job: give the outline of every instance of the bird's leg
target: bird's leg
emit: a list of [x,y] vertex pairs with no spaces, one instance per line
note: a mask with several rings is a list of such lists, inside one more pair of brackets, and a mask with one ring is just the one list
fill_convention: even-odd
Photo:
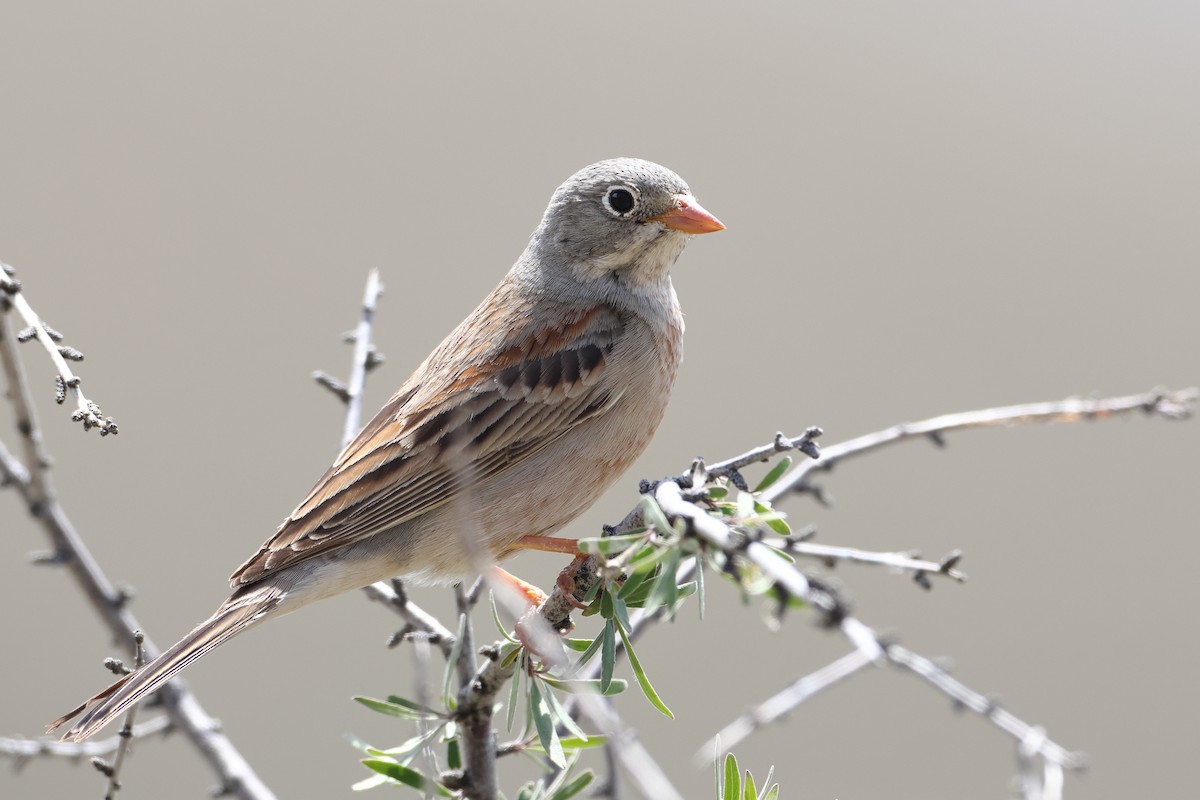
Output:
[[575,585],[574,576],[577,570],[590,557],[579,552],[578,540],[547,536],[525,535],[518,540],[516,546],[525,549],[574,555],[573,561],[561,571],[555,583],[572,606],[579,609],[584,609],[588,606],[575,598]]
[[519,594],[535,609],[547,598],[547,594],[538,587],[519,578],[496,565],[492,570],[492,577],[506,584],[511,587]]
[[[496,565],[491,570],[493,578],[511,587],[530,604],[528,608],[516,621],[514,631],[516,637],[525,647],[530,652],[545,660],[546,648],[550,644],[544,640],[546,627],[537,628],[541,621],[533,622],[538,609],[547,596],[540,588],[517,577]],[[558,632],[562,635],[567,635],[573,627],[573,623]]]

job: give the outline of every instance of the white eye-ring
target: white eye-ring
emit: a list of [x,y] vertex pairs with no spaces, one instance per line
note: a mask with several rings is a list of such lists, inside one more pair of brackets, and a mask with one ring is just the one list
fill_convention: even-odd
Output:
[[614,185],[607,188],[602,199],[602,203],[608,212],[619,218],[626,218],[637,208],[640,197],[639,192],[633,187],[626,185]]

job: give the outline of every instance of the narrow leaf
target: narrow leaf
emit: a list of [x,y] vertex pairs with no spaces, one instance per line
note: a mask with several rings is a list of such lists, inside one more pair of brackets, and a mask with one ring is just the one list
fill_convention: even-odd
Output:
[[595,640],[583,638],[564,638],[562,640],[568,649],[578,652],[586,652],[593,644]]
[[672,548],[645,602],[645,608],[652,609],[664,604],[673,615],[677,593],[677,574],[681,555],[677,549]]
[[591,642],[583,653],[578,662],[577,666],[581,667],[591,660],[601,648],[603,641],[603,635],[597,635]]
[[552,794],[547,797],[547,800],[567,800],[577,795],[591,784],[595,777],[593,771],[587,770],[571,780]]
[[606,621],[603,631],[600,637],[602,641],[601,654],[602,663],[601,670],[601,692],[606,693],[612,682],[615,663],[615,625],[612,619]]
[[657,503],[650,495],[642,495],[642,503],[643,517],[646,523],[654,527],[660,535],[666,536],[672,534],[672,528],[666,517]]
[[627,631],[632,630],[632,627],[625,602],[618,598],[613,598],[613,609],[615,618],[620,625]]
[[[607,736],[592,735],[586,741],[582,740],[577,737],[566,737],[561,739],[560,742],[565,752],[569,752],[600,747],[607,743],[609,740]],[[527,752],[544,753],[544,750],[539,742],[530,743],[526,748]]]
[[386,759],[366,759],[361,762],[368,768],[402,784],[423,791],[429,791],[440,797],[450,797],[449,793],[440,784],[428,781],[422,773],[414,769]]
[[619,694],[628,687],[628,682],[623,679],[612,679],[607,691],[602,691],[600,679],[586,680],[582,679],[574,680],[564,680],[552,678],[544,675],[540,679],[546,684],[573,694],[604,694],[608,696]]
[[617,594],[618,598],[625,600],[635,593],[650,576],[650,570],[629,573],[624,583]]
[[607,620],[611,620],[614,614],[613,601],[613,596],[611,592],[606,591],[601,595],[600,613],[602,617]]
[[734,754],[728,753],[725,760],[723,800],[740,800],[740,777],[738,764]]
[[648,547],[630,562],[628,570],[631,574],[652,572],[653,568],[665,561],[673,550],[673,546],[666,545],[654,547]]
[[753,777],[750,771],[746,769],[744,779],[742,800],[758,800],[757,791]]
[[529,708],[535,724],[539,739],[546,754],[553,763],[560,767],[565,765],[565,756],[552,718],[546,703],[539,688],[537,680],[532,680],[529,684]]
[[661,699],[650,682],[624,630],[618,629],[623,642],[631,666],[638,682],[648,700],[661,712],[669,718],[674,719],[674,715]]
[[583,553],[591,554],[614,555],[645,540],[648,536],[644,531],[639,533],[605,537],[581,539],[578,542],[579,548]]
[[510,681],[510,689],[508,702],[508,706],[506,710],[506,730],[511,732],[516,710],[518,703],[518,696],[520,684],[521,672],[514,675]]
[[514,643],[519,641],[509,633],[501,621],[494,593],[490,590],[488,591],[494,622],[499,632],[509,643]]
[[376,773],[351,785],[351,791],[363,791],[374,788],[389,782],[388,776]]
[[586,733],[562,706],[555,695],[553,689],[548,687],[541,687],[542,698],[546,702],[551,715],[570,733],[576,737],[585,741],[589,738]]
[[792,465],[792,460],[790,456],[784,456],[780,461],[775,464],[753,489],[753,494],[758,494],[773,485],[787,470]]
[[353,699],[368,708],[379,713],[395,717],[412,720],[432,720],[440,718],[439,714],[432,710],[394,696],[385,701],[362,696],[357,696]]
[[775,532],[783,536],[787,536],[791,534],[790,526],[785,522],[785,515],[781,512],[776,512],[767,504],[761,501],[755,500],[755,509],[759,516],[760,520],[764,522]]

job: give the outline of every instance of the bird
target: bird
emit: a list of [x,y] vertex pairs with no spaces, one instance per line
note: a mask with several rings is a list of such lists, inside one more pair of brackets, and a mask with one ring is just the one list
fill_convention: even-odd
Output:
[[691,237],[726,227],[700,205],[680,175],[660,165],[636,158],[614,158],[586,166],[558,186],[522,254],[495,289],[437,346],[344,450],[275,532],[230,578],[231,596],[207,619],[167,650],[48,726],[50,732],[83,713],[62,739],[83,741],[203,655],[254,625],[324,598],[397,576],[423,583],[447,583],[491,567],[527,591],[531,587],[499,570],[497,564],[523,548],[579,555],[576,540],[553,536],[591,505],[644,450],[663,417],[683,354],[684,320],[669,272]]

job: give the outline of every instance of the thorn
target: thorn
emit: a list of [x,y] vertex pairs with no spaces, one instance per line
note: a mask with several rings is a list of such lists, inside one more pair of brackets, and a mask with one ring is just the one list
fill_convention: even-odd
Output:
[[930,439],[938,448],[946,448],[946,441],[941,431],[931,431],[927,434]]
[[374,345],[369,345],[364,366],[367,371],[371,371],[381,365],[386,361],[385,356],[376,349]]
[[78,362],[84,360],[84,355],[78,350],[72,347],[65,345],[60,345],[57,349],[61,356],[70,361]]
[[338,379],[322,371],[317,371],[313,373],[313,378],[322,386],[330,391],[344,403],[349,403],[351,399],[349,391],[345,384]]
[[394,633],[388,639],[385,646],[389,649],[393,649],[402,643],[412,638],[416,630],[410,623]]
[[955,568],[963,556],[963,551],[959,549],[955,549],[945,557],[939,564],[939,572],[959,582],[964,582],[967,578],[966,574]]
[[231,780],[213,788],[211,792],[212,797],[217,798],[229,796],[235,793],[235,780]]
[[42,327],[52,340],[57,342],[62,340],[64,338],[62,334],[43,321],[41,323]]
[[94,757],[89,761],[96,769],[107,777],[112,777],[114,770],[113,765],[104,759],[99,757]]
[[828,508],[833,506],[834,502],[833,498],[822,486],[815,484],[804,482],[795,486],[793,491],[797,493],[810,493],[821,506]]
[[794,449],[794,446],[788,437],[781,431],[777,431],[775,435],[774,446],[776,452],[782,452]]
[[816,524],[810,524],[791,535],[790,540],[795,543],[799,543],[811,540],[816,536],[818,530]]
[[30,326],[23,329],[16,334],[17,342],[24,343],[32,339],[36,336],[37,332],[35,326]]
[[119,610],[124,608],[135,596],[135,591],[133,587],[126,585],[117,588],[111,601],[115,609]]
[[913,579],[915,583],[923,589],[927,591],[932,590],[932,584],[927,573],[923,570],[918,570],[913,573]]
[[61,550],[56,550],[52,551],[40,551],[29,554],[29,564],[40,566],[56,566],[61,565],[67,562],[68,558],[65,552]]

